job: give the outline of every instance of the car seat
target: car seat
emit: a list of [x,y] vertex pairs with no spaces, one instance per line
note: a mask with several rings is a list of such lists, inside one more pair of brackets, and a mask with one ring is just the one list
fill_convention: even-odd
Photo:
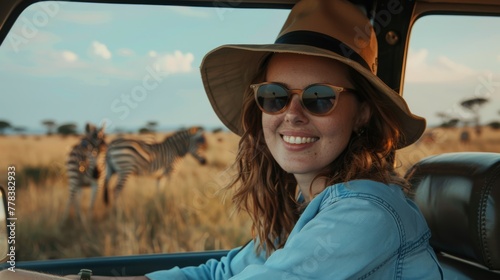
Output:
[[428,157],[415,164],[405,175],[412,187],[412,197],[424,215],[432,234],[430,242],[435,251],[442,266],[445,279],[500,279],[500,153],[471,152],[441,154]]

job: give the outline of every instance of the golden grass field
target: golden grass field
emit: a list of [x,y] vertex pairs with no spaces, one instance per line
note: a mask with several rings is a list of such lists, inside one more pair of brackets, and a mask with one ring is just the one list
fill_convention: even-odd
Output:
[[[131,177],[120,196],[109,208],[102,203],[102,193],[98,194],[94,215],[88,212],[90,189],[86,188],[82,192],[80,207],[83,219],[78,221],[73,215],[65,223],[62,219],[68,196],[68,191],[64,163],[72,145],[79,141],[78,137],[42,136],[0,136],[0,166],[6,172],[0,173],[0,183],[5,185],[7,166],[15,166],[17,183],[16,198],[16,260],[39,260],[46,259],[195,251],[229,249],[243,244],[251,238],[249,218],[242,214],[233,214],[230,198],[223,200],[223,196],[218,192],[232,175],[228,168],[234,159],[238,137],[230,133],[207,133],[208,148],[206,152],[207,164],[202,166],[189,155],[181,160],[171,178],[165,181],[162,189],[157,189],[155,179],[148,177]],[[500,152],[500,132],[485,128],[480,138],[473,134],[470,144],[462,144],[458,142],[460,129],[435,129],[433,141],[428,138],[398,153],[399,170],[401,174],[413,163],[426,156],[443,152],[464,151],[481,151]],[[162,140],[164,135],[156,135],[156,141]],[[108,142],[112,139],[112,135],[107,137]]]

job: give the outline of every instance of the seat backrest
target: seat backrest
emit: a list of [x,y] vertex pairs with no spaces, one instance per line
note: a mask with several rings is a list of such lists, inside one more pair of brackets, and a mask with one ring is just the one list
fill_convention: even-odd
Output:
[[431,245],[435,249],[447,279],[500,279],[500,153],[463,152],[442,154],[426,158],[417,163],[407,172],[406,177],[411,183],[413,191],[413,197],[426,219],[432,233]]

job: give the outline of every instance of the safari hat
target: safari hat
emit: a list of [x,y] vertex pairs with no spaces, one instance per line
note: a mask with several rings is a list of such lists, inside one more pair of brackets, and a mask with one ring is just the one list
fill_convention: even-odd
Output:
[[422,134],[426,125],[425,119],[411,113],[404,99],[376,76],[377,66],[377,41],[375,32],[369,20],[360,8],[346,0],[301,0],[294,6],[276,40],[274,44],[255,45],[251,44],[224,45],[209,52],[204,58],[201,65],[201,74],[203,83],[210,102],[215,112],[223,123],[232,131],[239,135],[243,135],[241,117],[244,93],[249,87],[252,81],[261,70],[261,65],[271,53],[293,53],[325,57],[333,59],[348,65],[367,79],[379,93],[377,97],[388,103],[402,129],[397,148],[402,148],[415,142]]

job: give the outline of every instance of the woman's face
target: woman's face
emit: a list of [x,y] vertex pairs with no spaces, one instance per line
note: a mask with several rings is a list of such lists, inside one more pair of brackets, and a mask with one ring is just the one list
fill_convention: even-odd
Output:
[[[294,174],[300,185],[306,183],[308,188],[311,180],[326,166],[336,159],[347,146],[352,133],[364,125],[368,120],[370,113],[367,105],[359,102],[354,93],[350,92],[342,92],[334,110],[325,116],[314,116],[302,108],[297,94],[293,94],[291,102],[285,112],[275,115],[263,113],[262,123],[265,140],[270,152],[278,163],[286,172]],[[266,78],[266,82],[277,82],[283,84],[289,89],[302,89],[312,84],[319,83],[325,83],[342,87],[354,88],[348,77],[348,70],[346,66],[331,59],[295,54],[274,54],[269,63]]]

